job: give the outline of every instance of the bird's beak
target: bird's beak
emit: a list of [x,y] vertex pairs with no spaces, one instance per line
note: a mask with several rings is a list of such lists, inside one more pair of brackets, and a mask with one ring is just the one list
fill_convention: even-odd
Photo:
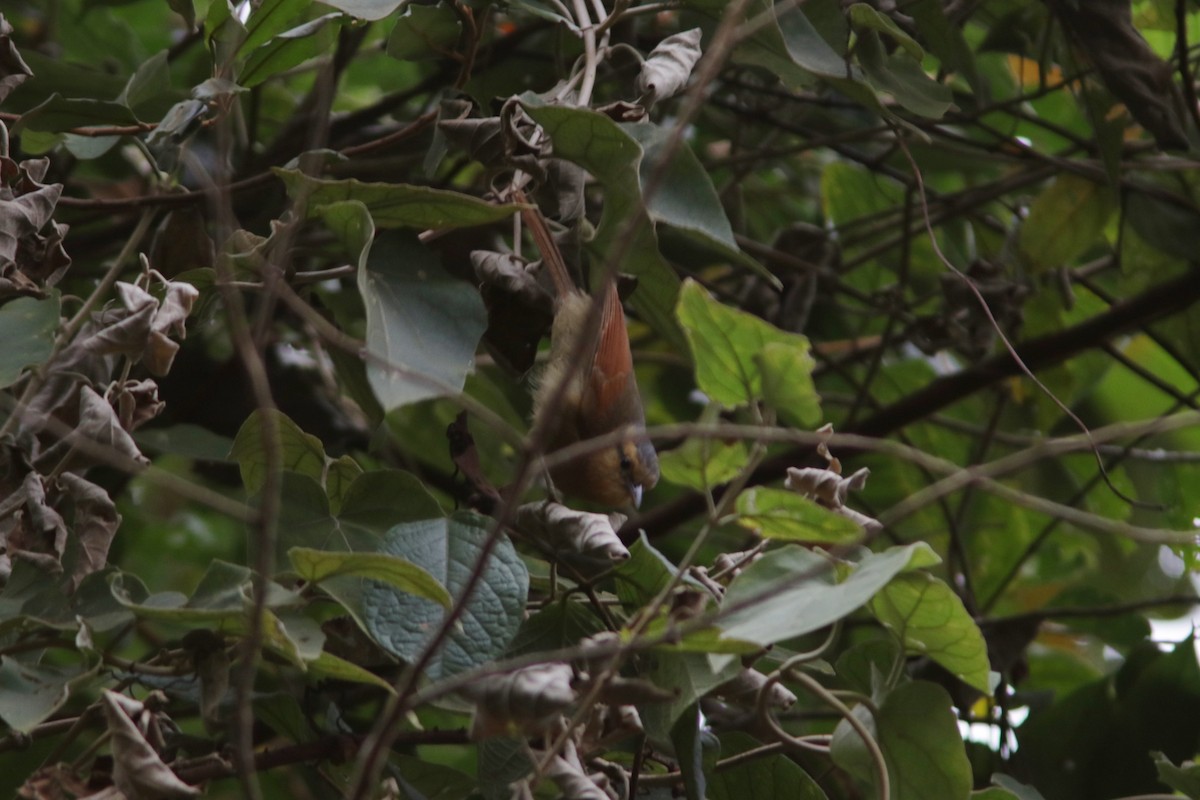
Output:
[[635,484],[631,488],[632,499],[634,508],[639,508],[642,501],[643,493],[643,487],[639,484]]

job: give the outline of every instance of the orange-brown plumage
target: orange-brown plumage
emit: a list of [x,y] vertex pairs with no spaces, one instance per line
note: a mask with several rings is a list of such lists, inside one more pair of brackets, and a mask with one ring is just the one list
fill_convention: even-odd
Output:
[[[549,357],[534,397],[534,424],[547,424],[549,452],[621,430],[628,433],[615,444],[608,444],[550,470],[555,487],[564,493],[615,509],[638,505],[644,490],[654,487],[659,477],[657,455],[644,433],[644,412],[635,376],[624,314],[614,282],[609,279],[601,290],[599,326],[588,326],[592,299],[576,288],[540,213],[534,208],[522,213],[552,278],[557,297]],[[590,336],[586,344],[581,344],[581,336]],[[563,394],[555,398],[561,384]]]

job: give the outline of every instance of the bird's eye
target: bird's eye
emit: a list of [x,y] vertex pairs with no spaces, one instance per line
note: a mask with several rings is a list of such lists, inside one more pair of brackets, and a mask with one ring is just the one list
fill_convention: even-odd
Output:
[[619,451],[619,462],[620,468],[623,473],[629,473],[632,468],[632,463],[630,458],[624,451]]

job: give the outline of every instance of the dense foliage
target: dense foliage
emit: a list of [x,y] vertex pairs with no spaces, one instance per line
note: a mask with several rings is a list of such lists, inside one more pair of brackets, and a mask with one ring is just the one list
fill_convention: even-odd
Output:
[[[6,0],[0,25],[0,793],[30,798],[125,797],[404,798],[613,797],[1061,800],[1200,794],[1200,666],[1187,631],[1157,642],[1149,620],[1178,617],[1193,605],[1200,504],[1200,117],[1195,84],[1200,7],[1185,0],[806,0],[509,0]],[[630,518],[546,494],[546,432],[530,424],[530,394],[553,313],[526,221],[549,218],[566,259],[592,287],[619,274],[648,425],[663,477]]]

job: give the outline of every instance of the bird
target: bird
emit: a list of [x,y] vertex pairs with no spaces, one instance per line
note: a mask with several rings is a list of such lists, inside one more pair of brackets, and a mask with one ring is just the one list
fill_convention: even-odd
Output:
[[[644,410],[634,371],[625,317],[614,278],[606,278],[597,301],[576,287],[540,209],[528,203],[519,189],[513,198],[526,206],[521,215],[541,255],[555,290],[555,308],[549,353],[534,392],[533,429],[545,429],[547,452],[616,432],[626,433],[616,443],[606,445],[549,469],[554,488],[564,494],[612,509],[639,508],[644,492],[654,487],[660,475],[656,449],[646,436]],[[593,301],[601,305],[599,325],[588,325]]]

